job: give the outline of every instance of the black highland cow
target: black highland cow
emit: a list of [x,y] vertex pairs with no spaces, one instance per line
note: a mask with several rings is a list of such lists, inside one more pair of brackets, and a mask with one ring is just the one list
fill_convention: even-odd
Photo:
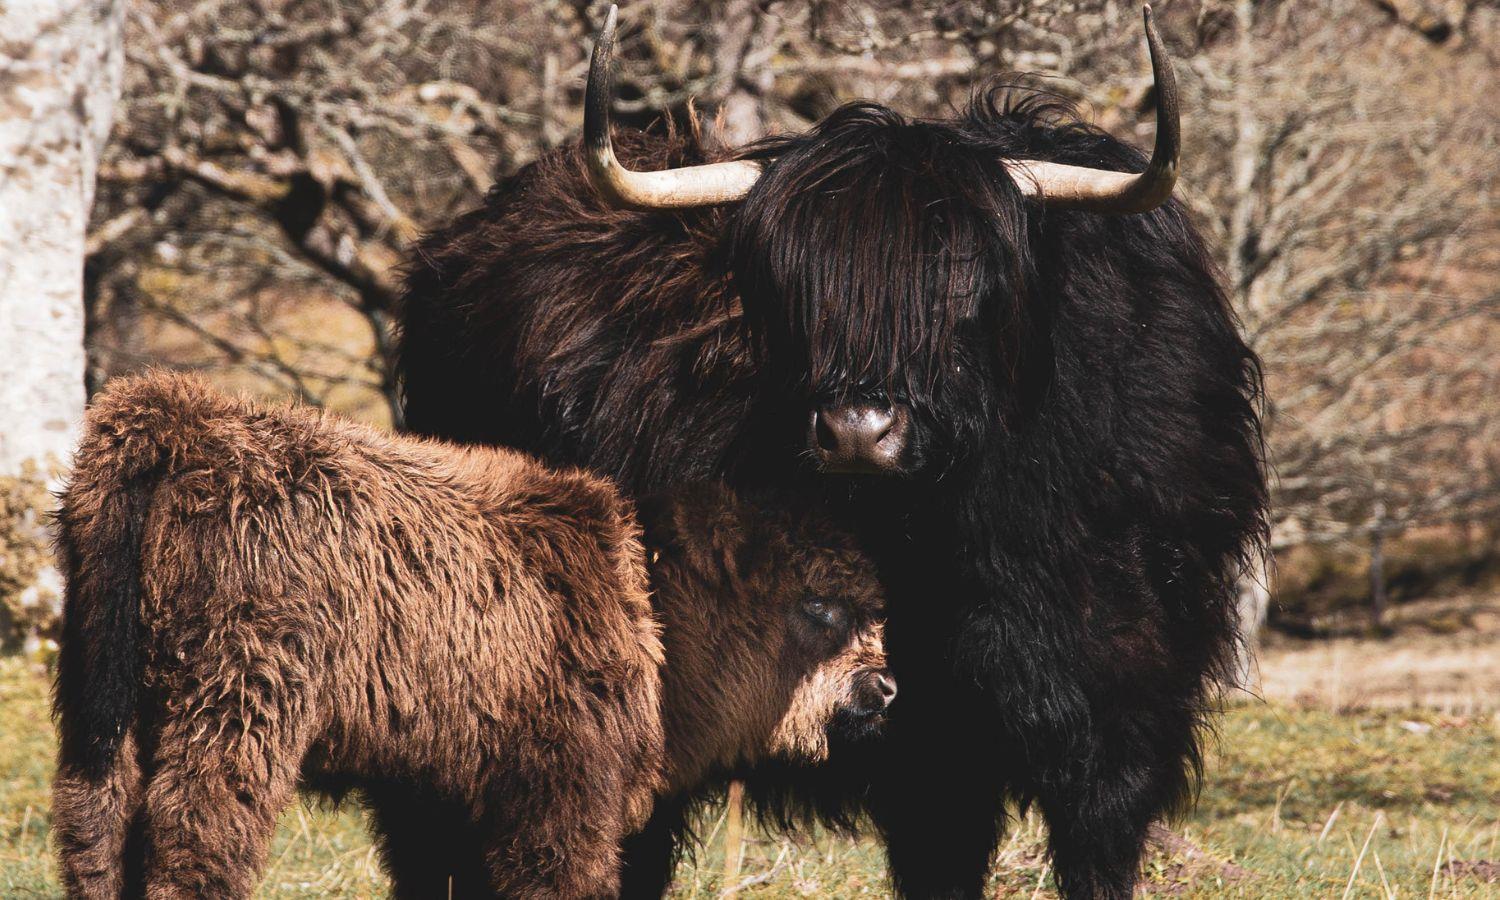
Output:
[[[1041,808],[1059,884],[1069,898],[1130,896],[1149,824],[1190,799],[1200,761],[1199,740],[1235,639],[1233,581],[1264,531],[1257,361],[1242,341],[1203,240],[1170,194],[1177,152],[1175,85],[1146,13],[1158,84],[1158,150],[1151,161],[1047,99],[983,92],[954,120],[916,122],[875,104],[846,105],[805,134],[772,138],[720,159],[694,135],[619,134],[623,169],[608,138],[610,22],[596,47],[586,146],[557,151],[494,187],[485,205],[425,240],[409,276],[400,352],[411,428],[455,439],[505,443],[610,475],[638,494],[682,479],[716,477],[818,490],[876,559],[889,596],[887,647],[901,690],[884,740],[870,750],[834,752],[823,768],[754,772],[750,790],[770,817],[843,823],[868,815],[886,840],[894,883],[905,897],[980,897],[1009,800]],[[627,893],[659,894],[682,826],[682,803],[664,803],[627,856]]]

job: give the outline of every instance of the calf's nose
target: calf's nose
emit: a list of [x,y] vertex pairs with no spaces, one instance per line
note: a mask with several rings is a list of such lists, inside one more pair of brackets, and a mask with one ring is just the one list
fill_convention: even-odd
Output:
[[895,698],[897,692],[896,683],[891,673],[885,669],[867,669],[862,674],[857,687],[854,706],[861,715],[874,715],[885,711]]

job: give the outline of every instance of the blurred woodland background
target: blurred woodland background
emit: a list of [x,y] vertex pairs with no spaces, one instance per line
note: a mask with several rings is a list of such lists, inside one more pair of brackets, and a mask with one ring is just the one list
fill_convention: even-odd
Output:
[[[1186,146],[1181,195],[1215,239],[1238,312],[1269,376],[1268,435],[1276,485],[1273,539],[1281,574],[1258,580],[1280,588],[1270,624],[1302,634],[1387,626],[1391,606],[1441,587],[1473,587],[1493,569],[1500,481],[1500,113],[1500,2],[1424,0],[1169,0],[1158,9],[1183,85]],[[412,237],[475,204],[492,182],[578,134],[589,39],[608,4],[522,0],[141,0],[107,8],[122,44],[123,73],[112,138],[103,148],[84,252],[83,301],[88,392],[117,375],[157,363],[206,371],[228,387],[317,404],[372,422],[399,425],[398,389],[390,374],[390,330],[402,256]],[[636,2],[624,3],[618,120],[644,126],[702,115],[726,144],[807,126],[846,99],[872,98],[914,115],[943,116],[993,76],[1070,98],[1103,127],[1149,146],[1153,104],[1135,4],[1105,0]],[[0,548],[0,586],[13,599],[38,560],[14,534]],[[10,520],[31,503],[15,482],[2,502]],[[12,599],[10,639],[38,623]],[[6,429],[26,428],[26,410],[6,410]]]
[[[1247,681],[1263,695],[1350,709],[1365,705],[1492,711],[1500,699],[1500,108],[1500,1],[1486,0],[1163,0],[1155,6],[1183,87],[1184,171],[1178,191],[1216,243],[1230,293],[1268,376],[1267,434],[1274,481],[1273,571],[1245,579],[1248,619],[1267,622],[1269,650]],[[80,170],[98,175],[82,247],[81,335],[88,393],[119,374],[158,364],[204,371],[227,388],[312,403],[373,423],[400,426],[399,391],[390,371],[391,328],[402,256],[413,237],[477,203],[493,181],[578,135],[589,41],[609,4],[575,0],[93,0],[78,7],[95,34],[104,102],[117,91],[111,138]],[[944,116],[995,75],[1075,100],[1092,121],[1142,146],[1151,145],[1153,99],[1136,4],[1102,0],[730,0],[622,2],[616,122],[645,126],[702,116],[725,144],[808,126],[843,101],[870,98],[916,116]],[[0,439],[0,640],[12,648],[52,633],[56,585],[46,576],[47,459],[26,461]],[[25,87],[28,33],[44,41],[48,27],[15,29],[0,41],[0,131],[26,111],[6,96]],[[14,367],[38,338],[0,320],[0,380],[29,377]],[[0,386],[0,432],[45,428],[47,417]],[[0,234],[0,283],[27,246]],[[12,18],[68,4],[12,0]],[[18,165],[0,141],[0,165],[13,180]],[[99,112],[75,101],[86,126]]]

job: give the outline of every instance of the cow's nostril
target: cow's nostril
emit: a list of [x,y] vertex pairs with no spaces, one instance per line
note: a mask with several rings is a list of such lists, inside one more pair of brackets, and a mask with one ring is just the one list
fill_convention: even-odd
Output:
[[815,411],[813,415],[816,439],[818,446],[824,450],[832,452],[838,451],[840,446],[838,436],[826,413],[822,411]]
[[880,673],[876,675],[876,687],[887,706],[895,699],[897,692],[896,683],[892,677],[885,673]]
[[830,404],[816,407],[811,414],[807,439],[809,449],[815,453],[823,470],[829,472],[879,474],[899,471],[911,430],[909,410],[905,406],[870,403]]
[[827,451],[861,457],[869,453],[890,434],[896,422],[896,416],[890,408],[871,405],[859,404],[840,406],[826,406],[815,412],[815,433],[819,447]]

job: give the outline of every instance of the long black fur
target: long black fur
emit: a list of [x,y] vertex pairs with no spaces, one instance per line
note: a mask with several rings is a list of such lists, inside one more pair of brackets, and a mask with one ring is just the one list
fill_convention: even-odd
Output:
[[[805,134],[774,138],[742,152],[766,160],[766,173],[742,204],[670,213],[608,210],[586,185],[576,148],[552,154],[495,187],[484,206],[426,239],[409,276],[400,349],[411,427],[450,438],[515,444],[558,462],[586,464],[643,493],[684,478],[719,476],[819,491],[876,558],[890,594],[887,645],[901,690],[886,739],[873,751],[836,752],[824,769],[748,773],[752,792],[771,818],[848,824],[867,814],[884,834],[897,887],[908,897],[980,897],[1009,799],[1041,807],[1060,886],[1068,897],[1129,897],[1150,823],[1189,801],[1201,764],[1199,740],[1234,644],[1234,578],[1264,535],[1258,362],[1242,341],[1207,248],[1178,203],[1141,215],[1115,217],[1028,205],[999,160],[1025,157],[1139,172],[1145,158],[1047,98],[1011,95],[994,88],[952,121],[912,121],[873,103],[845,106]],[[813,403],[861,395],[907,402],[919,423],[907,478],[823,479],[803,458],[806,418]],[[616,143],[627,164],[656,169],[712,159],[693,136],[623,134]],[[641,896],[659,890],[663,836],[681,830],[681,816],[666,809],[629,860]]]
[[55,691],[56,708],[74,711],[70,716],[59,718],[62,765],[77,768],[90,778],[102,779],[115,759],[129,723],[135,719],[140,681],[140,661],[138,654],[141,525],[149,495],[150,478],[143,474],[127,478],[125,490],[110,498],[106,508],[91,512],[112,528],[100,532],[119,538],[116,544],[100,547],[90,532],[65,518],[59,523],[57,549],[67,572],[78,574],[68,583],[63,612],[63,630]]

